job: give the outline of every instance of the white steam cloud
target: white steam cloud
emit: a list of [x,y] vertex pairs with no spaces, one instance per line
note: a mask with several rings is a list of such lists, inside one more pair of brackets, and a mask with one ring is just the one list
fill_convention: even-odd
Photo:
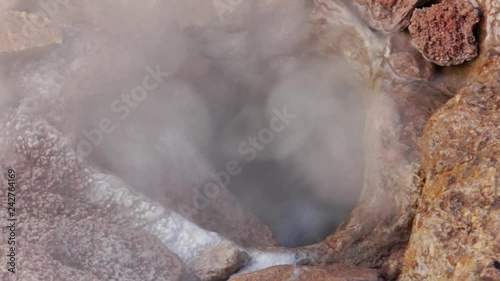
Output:
[[[90,142],[88,159],[121,178],[140,192],[162,203],[168,202],[167,194],[184,194],[206,182],[209,172],[218,170],[231,160],[238,161],[244,172],[234,178],[228,187],[246,207],[267,222],[283,244],[293,246],[319,241],[332,231],[354,204],[362,185],[363,173],[362,146],[364,119],[364,108],[359,83],[345,62],[310,55],[313,29],[308,20],[308,0],[166,1],[87,0],[72,1],[49,7],[51,20],[63,29],[64,43],[39,63],[27,69],[19,69],[24,73],[50,66],[64,77],[60,81],[61,93],[68,96],[81,95],[89,97],[73,108],[80,127],[75,128],[76,140]],[[273,140],[260,149],[254,147],[255,157],[248,162],[249,155],[239,151],[238,146],[268,127],[274,115],[274,110],[285,111],[296,116],[281,132],[273,132]],[[28,6],[33,11],[46,10],[33,0]],[[1,87],[0,107],[8,102]],[[158,70],[166,75],[157,77],[150,72]],[[143,94],[137,86],[147,90]]]

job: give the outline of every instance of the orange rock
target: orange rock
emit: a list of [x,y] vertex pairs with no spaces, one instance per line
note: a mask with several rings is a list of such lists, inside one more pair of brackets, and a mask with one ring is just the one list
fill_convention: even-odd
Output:
[[423,164],[426,180],[408,248],[405,257],[401,280],[500,280],[500,270],[498,264],[500,257],[500,196],[499,190],[500,158],[500,77],[498,73],[500,69],[500,57],[489,57],[490,61],[476,79],[472,81],[432,116],[428,123],[421,141],[421,147],[423,154]]

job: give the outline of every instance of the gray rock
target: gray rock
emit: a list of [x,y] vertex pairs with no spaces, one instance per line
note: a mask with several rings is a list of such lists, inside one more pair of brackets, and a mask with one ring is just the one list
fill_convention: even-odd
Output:
[[194,271],[201,280],[206,281],[210,281],[225,280],[235,273],[250,261],[250,256],[245,252],[240,250],[233,244],[229,242],[222,242],[216,246],[203,251],[199,257],[194,260],[192,266]]

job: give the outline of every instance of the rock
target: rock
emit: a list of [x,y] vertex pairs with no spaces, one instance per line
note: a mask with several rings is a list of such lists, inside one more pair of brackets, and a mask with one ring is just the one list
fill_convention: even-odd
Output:
[[434,68],[432,64],[425,59],[411,43],[411,37],[404,33],[398,33],[387,36],[384,54],[394,72],[399,76],[406,79],[425,80],[429,79],[432,76]]
[[482,12],[481,16],[483,19],[481,20],[485,23],[484,32],[485,36],[481,46],[480,55],[483,51],[490,52],[495,52],[499,55],[500,51],[500,2],[492,0],[479,0],[478,3],[479,7]]
[[247,253],[240,250],[233,244],[227,241],[210,248],[209,248],[202,252],[193,262],[192,267],[195,274],[203,281],[209,281],[226,280],[233,274],[243,267],[250,259],[250,257]]
[[425,58],[434,63],[443,66],[457,65],[473,59],[478,55],[478,50],[475,36],[473,32],[474,28],[479,21],[479,12],[469,1],[444,1],[438,4],[435,4],[427,8],[416,9],[411,18],[411,22],[409,29],[413,41]]
[[12,11],[6,11],[0,14],[0,24],[3,28],[0,32],[0,53],[5,52],[17,52],[38,47],[42,47],[54,44],[58,44],[62,43],[62,34],[61,30],[54,26],[50,20],[39,15],[24,12]]
[[[159,239],[146,231],[134,228],[131,220],[118,212],[107,212],[105,208],[96,207],[88,199],[92,182],[86,173],[89,167],[79,161],[70,150],[68,145],[69,141],[40,117],[31,119],[26,98],[15,113],[7,115],[0,123],[0,138],[2,161],[0,168],[6,171],[8,167],[15,169],[18,179],[17,183],[16,198],[22,198],[22,208],[17,214],[18,223],[17,234],[22,238],[17,241],[17,254],[20,258],[18,272],[13,280],[107,280],[111,279],[126,280],[149,280],[178,281],[182,278],[184,267],[180,259],[163,245]],[[6,199],[7,182],[2,180],[0,184],[0,197]],[[5,276],[8,272],[0,271],[1,280],[12,280]],[[6,254],[2,253],[0,261],[6,264]],[[3,239],[7,236],[2,235],[0,243],[8,243]]]
[[399,31],[407,27],[409,22],[409,19],[414,8],[430,0],[357,0],[355,2],[364,20],[371,26],[376,29],[390,32]]
[[311,280],[334,281],[378,281],[379,279],[376,270],[355,267],[336,264],[332,265],[319,267],[297,266],[288,265],[276,266],[270,268],[255,272],[239,275],[235,275],[228,280],[231,281],[258,281],[262,280],[271,281],[289,281],[293,280],[302,281]]
[[500,271],[498,264],[500,257],[500,183],[498,179],[500,172],[500,113],[500,79],[498,75],[500,68],[500,57],[492,56],[474,81],[473,80],[432,116],[427,125],[421,143],[423,155],[423,165],[426,179],[416,217],[413,224],[413,232],[405,255],[403,272],[399,280],[500,280]]
[[395,252],[384,262],[380,271],[381,271],[381,276],[387,280],[397,280],[397,279],[401,273],[402,266],[404,254],[404,249],[401,250],[397,252]]
[[[17,232],[31,239],[22,241],[17,248],[17,255],[20,261],[14,279],[8,279],[7,274],[12,276],[10,272],[0,272],[2,280],[24,281],[47,280],[75,280],[79,281],[96,280],[145,280],[180,281],[184,272],[184,268],[178,257],[162,245],[158,239],[147,233],[129,229],[120,229],[101,221],[87,219],[79,221],[74,221],[61,216],[51,218],[51,220],[36,220],[23,218],[23,226],[18,227]],[[2,262],[7,263],[6,253],[2,249]]]

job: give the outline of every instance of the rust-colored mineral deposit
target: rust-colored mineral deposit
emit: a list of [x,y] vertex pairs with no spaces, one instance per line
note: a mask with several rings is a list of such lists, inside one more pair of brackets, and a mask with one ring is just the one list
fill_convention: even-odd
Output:
[[410,17],[413,10],[418,6],[430,0],[358,0],[355,1],[359,11],[363,18],[370,26],[379,30],[393,32],[402,30],[408,26]]
[[473,59],[478,55],[478,51],[476,39],[473,32],[474,28],[479,21],[479,12],[469,1],[444,1],[427,8],[416,9],[412,15],[409,30],[412,37],[413,41],[417,47],[427,59],[434,63],[442,66],[457,65]]

